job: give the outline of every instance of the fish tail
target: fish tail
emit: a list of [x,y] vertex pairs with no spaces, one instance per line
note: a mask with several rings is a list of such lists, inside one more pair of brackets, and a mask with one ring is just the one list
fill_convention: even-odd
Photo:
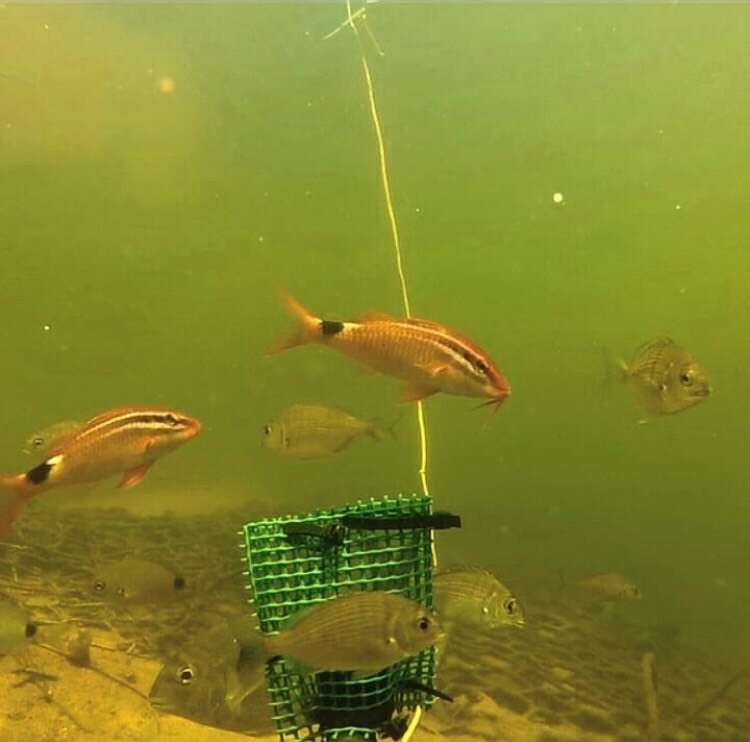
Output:
[[303,306],[292,295],[282,291],[282,296],[288,311],[298,322],[298,326],[294,332],[287,336],[279,339],[271,348],[269,353],[273,354],[287,349],[315,341],[322,336],[322,321]]
[[0,475],[0,540],[4,539],[10,531],[14,523],[21,515],[31,496],[25,475]]
[[623,383],[627,382],[629,374],[629,368],[626,362],[621,358],[615,356],[607,347],[600,347],[603,364],[603,374],[601,384],[601,394],[603,399],[607,391],[612,387],[613,383]]
[[370,437],[377,441],[383,441],[387,435],[395,440],[397,437],[395,431],[395,427],[400,421],[403,415],[402,412],[390,425],[384,426],[378,418],[368,419],[369,427],[366,432]]

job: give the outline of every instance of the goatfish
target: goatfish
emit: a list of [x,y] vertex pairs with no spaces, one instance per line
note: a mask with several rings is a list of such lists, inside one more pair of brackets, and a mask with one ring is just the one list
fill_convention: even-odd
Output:
[[302,459],[320,458],[332,455],[345,449],[357,438],[366,435],[377,441],[383,440],[385,431],[374,420],[362,420],[341,410],[318,405],[294,404],[287,408],[274,420],[264,426],[263,446],[285,456]]
[[623,380],[629,383],[638,403],[648,414],[657,416],[676,413],[693,406],[707,399],[712,391],[706,373],[687,350],[677,345],[672,339],[665,337],[658,337],[642,345],[636,350],[630,363],[619,361]]
[[51,442],[45,460],[27,472],[15,475],[0,475],[0,489],[7,493],[9,501],[0,511],[0,540],[6,535],[33,496],[54,488],[96,482],[118,474],[123,474],[118,487],[131,488],[143,479],[154,462],[200,432],[201,426],[199,421],[180,412],[158,407],[139,406],[114,409],[101,414],[81,426]]
[[485,398],[489,404],[499,407],[512,391],[509,382],[487,353],[467,338],[439,323],[415,318],[397,319],[381,314],[367,315],[359,321],[332,321],[316,317],[289,295],[284,295],[288,310],[299,321],[297,331],[276,343],[271,350],[272,353],[308,343],[316,343],[328,346],[379,372],[396,378],[404,382],[401,398],[403,402],[419,401],[439,392],[455,395]]

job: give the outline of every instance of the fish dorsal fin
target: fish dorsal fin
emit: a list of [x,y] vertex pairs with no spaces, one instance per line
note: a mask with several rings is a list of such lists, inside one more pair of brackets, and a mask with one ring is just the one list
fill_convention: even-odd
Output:
[[358,316],[357,321],[361,323],[389,321],[389,322],[398,321],[398,319],[388,313],[377,311],[371,311]]
[[485,568],[470,564],[468,565],[453,565],[439,570],[438,575],[446,575],[460,573],[471,573],[479,575],[488,576],[496,579],[494,574]]
[[649,351],[668,347],[676,345],[673,339],[667,336],[659,336],[644,343],[637,348],[634,355],[637,357]]
[[447,331],[447,328],[442,324],[432,320],[428,320],[417,318],[410,317],[405,321],[411,325],[423,327],[440,331]]

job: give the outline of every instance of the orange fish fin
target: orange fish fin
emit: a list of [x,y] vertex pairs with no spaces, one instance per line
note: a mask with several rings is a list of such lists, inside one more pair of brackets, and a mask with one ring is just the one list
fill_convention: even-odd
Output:
[[403,386],[399,401],[407,403],[419,401],[427,398],[438,392],[439,390],[433,387],[429,387],[408,383]]
[[281,291],[288,312],[298,321],[298,328],[289,335],[280,339],[273,344],[267,353],[272,354],[294,347],[312,342],[322,335],[322,322],[310,312],[288,293]]
[[405,321],[409,324],[416,326],[424,327],[430,329],[438,330],[443,332],[448,331],[446,327],[440,323],[434,321],[410,317]]
[[357,321],[363,323],[377,321],[398,321],[397,319],[388,313],[374,311],[365,313],[357,318]]
[[441,362],[437,363],[433,363],[426,367],[431,376],[436,377],[442,374],[447,372],[449,369],[449,365],[446,363]]
[[146,475],[153,463],[152,461],[124,473],[121,481],[117,487],[126,489],[131,488],[138,484]]
[[28,488],[25,475],[11,475],[9,476],[0,476],[0,513],[0,540],[4,539],[11,529],[14,523],[21,515],[32,495]]

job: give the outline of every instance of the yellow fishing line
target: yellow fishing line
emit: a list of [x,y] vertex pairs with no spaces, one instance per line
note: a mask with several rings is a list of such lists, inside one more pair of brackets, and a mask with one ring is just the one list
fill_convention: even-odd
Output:
[[[385,148],[370,70],[357,26],[354,22],[356,15],[352,13],[351,0],[346,0],[347,10],[347,22],[352,29],[358,42],[368,95],[370,110],[377,141],[381,178],[386,206],[396,257],[396,262],[405,313],[407,317],[412,317],[406,279],[403,262],[398,225],[392,200]],[[422,401],[417,403],[417,414],[420,444],[420,464],[418,472],[423,493],[428,496],[430,495],[427,477],[427,463],[428,453],[426,423]],[[438,564],[433,542],[433,564]]]
[[[346,0],[347,10],[347,21],[357,39],[365,78],[371,115],[376,135],[383,192],[396,256],[396,263],[401,289],[403,305],[407,318],[412,316],[402,255],[398,225],[392,200],[385,148],[370,70],[351,6],[351,0]],[[417,404],[417,415],[420,444],[420,463],[418,472],[423,493],[427,496],[430,495],[427,477],[427,464],[428,452],[426,424],[423,405],[420,400]],[[402,742],[409,742],[420,723],[422,712],[421,706],[417,706],[406,731],[402,738]],[[437,556],[433,536],[431,544],[433,566],[437,566]],[[382,56],[382,52],[370,33],[378,53]],[[366,18],[365,14],[361,12],[362,18]]]

